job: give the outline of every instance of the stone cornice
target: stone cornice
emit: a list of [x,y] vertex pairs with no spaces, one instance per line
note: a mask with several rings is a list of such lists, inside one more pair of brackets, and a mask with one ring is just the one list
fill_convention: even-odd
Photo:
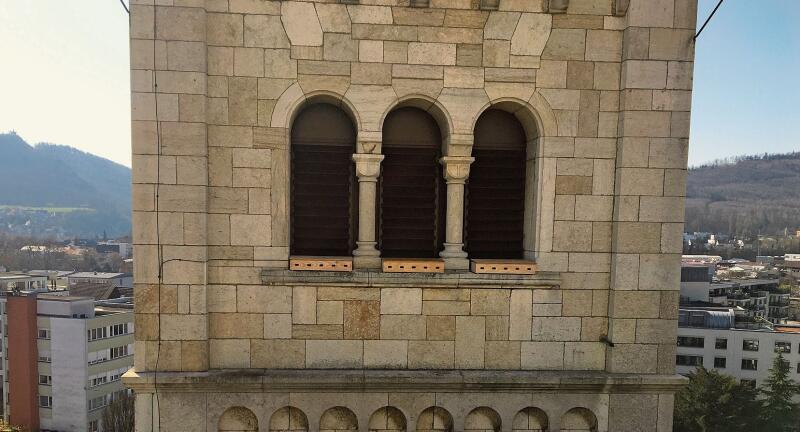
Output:
[[562,393],[656,393],[674,392],[685,386],[686,378],[676,375],[614,374],[600,371],[483,371],[461,370],[400,371],[380,370],[272,370],[250,369],[191,373],[169,372],[136,372],[132,370],[123,376],[124,384],[138,393],[152,393],[156,391],[183,392],[318,392],[322,391],[353,392],[532,392],[555,391]]

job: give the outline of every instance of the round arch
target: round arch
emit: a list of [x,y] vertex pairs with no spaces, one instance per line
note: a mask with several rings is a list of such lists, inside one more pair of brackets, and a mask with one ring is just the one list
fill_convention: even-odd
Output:
[[270,122],[270,126],[276,128],[284,128],[291,130],[292,125],[297,115],[306,107],[311,104],[320,103],[327,103],[341,108],[350,118],[354,125],[356,131],[361,130],[362,123],[355,107],[345,96],[329,90],[319,90],[308,93],[304,93],[299,84],[295,83],[284,91],[276,102]]
[[575,407],[563,414],[561,418],[561,431],[568,432],[595,432],[598,430],[597,425],[598,423],[597,418],[591,410],[583,407]]
[[358,430],[358,421],[356,415],[348,408],[341,406],[338,406],[327,409],[320,418],[319,429],[320,432],[328,432],[351,431]]
[[253,432],[258,431],[259,428],[257,419],[255,415],[250,409],[239,406],[228,408],[221,416],[218,423],[218,430],[221,432]]
[[[420,109],[430,114],[438,125],[441,132],[442,146],[446,145],[447,139],[452,133],[454,128],[452,118],[444,106],[438,101],[428,96],[413,94],[404,96],[388,107],[386,111],[381,115],[380,124],[382,129],[389,114],[394,111],[400,108],[411,107]],[[446,154],[444,147],[442,152]]]
[[533,407],[527,407],[516,414],[513,421],[512,428],[512,432],[544,432],[548,431],[549,423],[547,414],[541,409]]
[[497,432],[501,432],[501,419],[498,413],[494,409],[483,406],[474,409],[466,416],[464,426],[464,432],[486,432],[490,431]]
[[269,432],[308,432],[308,421],[304,412],[297,408],[290,406],[286,406],[275,411],[270,419],[269,428]]
[[433,406],[422,411],[418,417],[417,422],[417,432],[453,432],[453,417],[446,409],[437,406]]
[[390,406],[386,406],[375,411],[371,416],[369,420],[368,427],[369,432],[373,432],[406,431],[407,424],[404,414],[397,408]]

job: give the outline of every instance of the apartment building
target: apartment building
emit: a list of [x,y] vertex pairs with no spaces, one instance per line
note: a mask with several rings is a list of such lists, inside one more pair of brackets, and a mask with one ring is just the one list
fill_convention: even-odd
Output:
[[677,341],[676,368],[677,372],[686,375],[701,365],[709,369],[714,369],[755,385],[762,385],[767,378],[775,357],[780,353],[790,365],[790,376],[800,383],[800,327],[784,325],[763,325],[736,323],[734,308],[716,307],[681,307],[679,314],[679,323]]
[[0,297],[0,318],[3,330],[2,346],[3,400],[4,418],[31,431],[102,431],[101,416],[103,408],[122,392],[126,391],[119,378],[133,365],[133,312],[129,305],[99,306],[91,298],[32,292],[24,292],[19,294],[6,293]]
[[741,310],[740,319],[746,316],[752,320],[765,319],[773,323],[785,323],[789,316],[789,310],[790,290],[779,287],[779,279],[738,279],[716,280],[715,275],[715,264],[683,263],[681,270],[681,303],[685,304],[694,302],[709,303],[725,306],[736,307]]

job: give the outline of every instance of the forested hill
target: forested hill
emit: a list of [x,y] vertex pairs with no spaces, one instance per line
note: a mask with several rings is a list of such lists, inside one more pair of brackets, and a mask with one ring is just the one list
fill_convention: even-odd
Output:
[[783,233],[785,229],[792,230],[800,229],[800,151],[795,153],[741,157],[690,168],[687,182],[686,231],[703,231],[743,235]]
[[[14,133],[0,134],[0,230],[21,234],[37,235],[54,234],[89,236],[107,231],[108,235],[124,235],[130,232],[131,169],[106,159],[83,152],[67,146],[48,144],[30,145]],[[28,228],[20,228],[18,224],[27,224]],[[17,232],[26,229],[30,232]]]

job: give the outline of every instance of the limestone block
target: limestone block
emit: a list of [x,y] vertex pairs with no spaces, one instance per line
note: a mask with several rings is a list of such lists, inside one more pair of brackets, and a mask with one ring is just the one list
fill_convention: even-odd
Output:
[[544,304],[534,303],[532,306],[532,315],[537,317],[554,316],[562,316],[562,306],[560,303]]
[[436,99],[442,91],[444,84],[444,80],[418,79],[396,79],[398,78],[392,80],[392,85],[395,92],[399,98],[408,95],[424,95]]
[[257,14],[280,15],[280,2],[273,0],[229,0],[229,8],[230,12],[253,14]]
[[262,314],[237,313],[213,313],[209,315],[209,337],[223,339],[261,339],[264,335],[264,322]]
[[[484,28],[488,19],[489,13],[485,11],[449,9],[446,12],[444,27],[457,27],[480,28]],[[460,9],[472,9],[471,4],[467,7],[463,7]],[[438,6],[431,4],[432,9]],[[471,2],[468,1],[464,3],[468,4]]]
[[[605,317],[584,317],[581,322],[581,341],[598,341],[601,336],[608,334],[608,319]],[[607,314],[608,312],[607,307],[602,313]],[[603,293],[607,297],[607,293]],[[614,338],[615,342],[618,339]]]
[[555,220],[574,220],[575,216],[575,196],[571,195],[557,195],[555,198],[555,205],[554,216]]
[[484,91],[480,89],[451,89],[445,88],[442,92],[439,98],[439,102],[445,107],[450,114],[453,122],[453,132],[467,132],[472,133],[474,124],[481,109],[489,102],[488,97]]
[[640,254],[639,279],[639,290],[670,290],[677,291],[680,286],[680,274],[674,266],[681,260],[679,254]]
[[324,339],[328,340],[343,339],[343,325],[334,325],[312,324],[308,325],[300,324],[292,324],[292,339]]
[[363,366],[363,352],[364,342],[360,340],[308,340],[306,343],[306,367],[313,368],[329,369],[348,368],[359,368]]
[[323,41],[323,33],[322,28],[313,4],[302,2],[283,2],[281,8],[281,21],[292,45],[305,46],[321,46]]
[[484,69],[482,68],[454,67],[445,67],[444,72],[444,87],[467,88],[482,88],[484,85]]
[[[273,48],[290,48],[290,43],[281,21],[281,17],[265,15],[244,15],[244,45],[250,47]],[[286,4],[299,4],[294,1]]]
[[231,215],[231,245],[266,246],[271,243],[271,220],[269,215]]
[[166,44],[167,60],[167,68],[171,70],[184,71],[193,71],[204,72],[206,69],[205,56],[206,52],[205,43],[201,42],[169,41]]
[[592,226],[590,222],[554,221],[553,248],[554,251],[591,251],[592,233],[591,235]]
[[396,95],[392,87],[388,86],[366,85],[351,85],[345,96],[356,108],[359,113],[362,126],[362,130],[369,130],[376,131],[380,130],[380,125],[383,114],[396,99]]
[[380,289],[376,288],[355,288],[327,287],[322,286],[318,288],[317,300],[334,300],[338,301],[351,300],[369,300],[376,301],[380,300]]
[[[392,67],[390,64],[376,63],[355,63],[351,66],[352,74],[352,84],[364,84],[387,85],[392,84]],[[328,77],[324,77],[323,79],[328,79]]]
[[604,29],[604,17],[600,16],[592,15],[559,14],[552,16],[553,20],[553,28],[570,28],[574,29],[578,28],[587,29]]
[[257,122],[257,79],[253,77],[230,77],[229,82],[228,117],[230,123],[236,125],[255,125]]
[[656,196],[661,196],[663,191],[663,182],[664,174],[663,170],[659,169],[629,168],[619,168],[619,191],[620,195],[633,195]]
[[589,253],[584,253],[574,252],[569,254],[569,259],[568,264],[569,271],[577,271],[603,273],[608,272],[610,267],[610,254],[606,253],[599,253],[595,252]]
[[581,221],[610,221],[613,208],[613,197],[605,196],[580,195],[575,197],[575,219]]
[[485,71],[485,77],[486,81],[499,82],[508,82],[533,84],[536,80],[536,71],[532,69],[506,68],[487,68]]
[[612,316],[615,318],[659,318],[659,313],[660,293],[651,291],[614,291],[612,301]]
[[665,88],[667,76],[667,62],[661,61],[651,61],[627,60],[623,62],[622,73],[622,82],[624,88],[661,89]]
[[653,92],[653,110],[680,111],[689,111],[691,107],[691,91],[667,90],[657,90]]
[[234,48],[234,75],[239,76],[244,76],[259,77],[264,76],[264,50],[260,48]]
[[444,75],[444,66],[426,66],[404,65],[396,64],[398,65],[393,65],[393,78],[425,79],[437,79],[442,80]]
[[162,313],[160,318],[161,338],[167,340],[202,340],[207,337],[206,324],[206,315],[166,314]]
[[678,89],[689,90],[692,88],[693,72],[693,62],[676,62],[672,61],[668,62],[667,85],[667,89]]
[[445,11],[441,10],[422,8],[409,8],[397,7],[392,9],[392,14],[394,19],[394,23],[400,25],[417,25],[438,27],[443,25],[445,16]]
[[592,342],[566,342],[564,348],[564,369],[569,370],[603,370],[605,366],[606,349],[604,344],[599,342],[594,341]]
[[407,367],[408,359],[408,341],[368,340],[364,342],[364,367],[369,368],[403,369]]
[[203,157],[187,156],[176,156],[177,168],[177,183],[187,185],[205,185],[208,179],[207,172],[207,158]]
[[661,229],[660,224],[656,223],[632,222],[618,222],[616,225],[616,232],[614,242],[614,251],[622,253],[656,253],[660,251],[660,233]]
[[479,44],[457,44],[457,58],[456,62],[458,66],[481,66],[483,62],[483,45]]
[[530,340],[531,334],[532,302],[533,294],[531,290],[512,290],[510,299],[509,332],[509,340]]
[[373,40],[396,41],[406,41],[410,42],[418,40],[418,32],[416,27],[410,26],[395,26],[367,24],[352,24],[352,38],[360,40],[364,39]]
[[483,46],[483,65],[486,67],[510,67],[510,41],[494,40],[486,40]]
[[517,12],[491,12],[484,28],[484,38],[488,39],[511,40],[520,18],[521,14]]
[[592,89],[594,85],[594,63],[590,62],[576,61],[569,61],[567,71],[567,87],[571,89]]
[[471,315],[508,315],[510,312],[510,290],[504,289],[473,289],[471,293]]
[[630,4],[628,12],[628,22],[630,26],[643,27],[658,27],[669,28],[673,27],[674,21],[674,0],[651,0],[653,1],[639,2],[635,1]]
[[586,176],[557,176],[556,181],[556,194],[572,195],[587,194],[587,195],[592,193],[592,177]]
[[521,343],[514,341],[487,341],[485,352],[485,367],[488,369],[502,369],[509,370],[520,369],[521,353]]
[[479,44],[483,42],[483,32],[479,29],[460,28],[438,27],[418,27],[418,37],[420,42],[447,43]]
[[690,112],[673,112],[671,119],[671,136],[677,138],[688,138],[690,130]]
[[454,367],[455,347],[455,342],[451,341],[421,341],[413,340],[408,342],[408,367],[411,369],[451,369]]
[[686,190],[686,180],[687,174],[686,170],[670,169],[665,171],[664,196],[685,196]]
[[365,41],[359,41],[359,61],[364,62],[383,62],[384,56],[384,43],[381,41]]
[[292,329],[291,314],[266,314],[264,317],[264,339],[290,339],[292,336]]
[[651,30],[650,38],[649,55],[649,59],[690,61],[693,59],[694,47],[694,29],[674,29],[656,28]]
[[511,83],[499,83],[494,82],[485,84],[485,90],[490,100],[495,101],[505,98],[517,98],[523,100],[527,100],[531,98],[535,90],[535,86],[533,84]]
[[158,7],[156,10],[156,27],[157,31],[156,38],[163,40],[200,41],[204,41],[206,37],[206,31],[205,24],[206,14],[204,10],[199,8],[167,7]]
[[601,90],[619,90],[620,86],[620,65],[617,63],[598,63],[600,62],[594,64],[594,89]]
[[452,316],[426,316],[426,340],[456,340],[456,317]]
[[564,342],[521,342],[521,368],[525,370],[559,370],[563,369],[564,353]]
[[255,368],[278,369],[303,369],[306,365],[306,346],[305,341],[299,340],[275,339],[273,340],[255,340],[251,341],[251,367]]
[[681,223],[684,219],[684,199],[681,197],[641,197],[640,204],[640,221],[659,222],[676,222]]
[[159,192],[159,209],[162,211],[176,211],[203,212],[206,203],[205,188],[201,186],[169,185],[161,185]]
[[316,324],[316,314],[317,292],[315,287],[293,287],[292,304],[292,319],[294,324]]
[[523,13],[517,25],[511,40],[511,53],[515,55],[537,56],[541,56],[550,35],[552,24],[552,15],[548,14],[539,14]]
[[428,301],[470,301],[470,289],[462,288],[464,289],[440,288],[425,288],[423,291],[423,300]]
[[344,304],[342,301],[317,301],[317,324],[343,324]]
[[658,418],[658,399],[659,395],[651,394],[614,394],[610,395],[609,418],[609,423],[620,427],[620,430],[633,431],[658,430],[656,427],[656,422]]
[[548,60],[584,60],[584,54],[586,50],[586,30],[580,29],[553,29],[542,54],[542,58]]
[[139,93],[135,92],[131,94],[131,116],[132,120],[155,120],[155,95],[151,93]]
[[153,6],[149,6],[134,4],[130,6],[130,35],[131,39],[154,39],[154,17],[153,19],[154,10]]
[[221,76],[209,76],[207,80],[207,96],[215,98],[226,98],[228,95],[228,81],[227,77]]
[[209,45],[230,46],[242,46],[244,42],[244,23],[242,15],[222,13],[209,13],[207,16],[207,40]]
[[393,24],[392,11],[391,7],[381,6],[351,5],[347,5],[347,10],[353,23],[376,24]]
[[[264,76],[278,78],[297,78],[297,61],[290,58],[290,53],[288,50],[278,49],[264,49],[265,61]],[[277,95],[276,97],[270,99],[277,99]]]
[[237,296],[237,310],[240,312],[248,312],[278,314],[286,314],[291,313],[293,309],[292,302],[292,289],[288,287],[273,287],[255,286],[239,285],[236,290]]
[[675,340],[678,326],[676,320],[650,319],[640,319],[636,321],[636,343],[659,344],[673,344]]
[[436,43],[410,42],[408,48],[408,60],[410,64],[435,65],[456,65],[456,45],[451,43]]
[[510,322],[509,316],[486,316],[486,337],[487,341],[507,341],[509,338],[509,332]]
[[380,318],[380,339],[387,339],[410,340],[417,339],[422,340],[426,339],[426,320],[424,316],[418,315],[382,315]]
[[351,21],[346,5],[317,3],[315,4],[317,15],[323,32],[348,33],[351,31]]
[[380,336],[380,302],[374,301],[344,301],[344,339],[378,339]]
[[466,301],[431,301],[423,300],[423,315],[470,315],[470,302]]
[[581,319],[578,317],[532,317],[532,339],[536,341],[575,341],[580,340]]
[[408,314],[417,315],[422,314],[422,289],[416,288],[385,288],[381,290],[380,313],[388,315]]
[[404,42],[384,41],[386,42],[382,42],[384,48],[383,61],[387,63],[407,63],[408,59],[408,43]]
[[562,310],[564,316],[588,316],[592,314],[592,302],[593,294],[592,290],[566,290],[562,292],[564,297]]
[[470,316],[456,316],[455,363],[455,368],[474,369],[480,369],[484,367],[485,331],[485,319],[482,317]]
[[557,161],[557,166],[556,171],[557,175],[568,176],[588,176],[592,175],[593,167],[593,160],[589,159],[569,158],[559,158]]

